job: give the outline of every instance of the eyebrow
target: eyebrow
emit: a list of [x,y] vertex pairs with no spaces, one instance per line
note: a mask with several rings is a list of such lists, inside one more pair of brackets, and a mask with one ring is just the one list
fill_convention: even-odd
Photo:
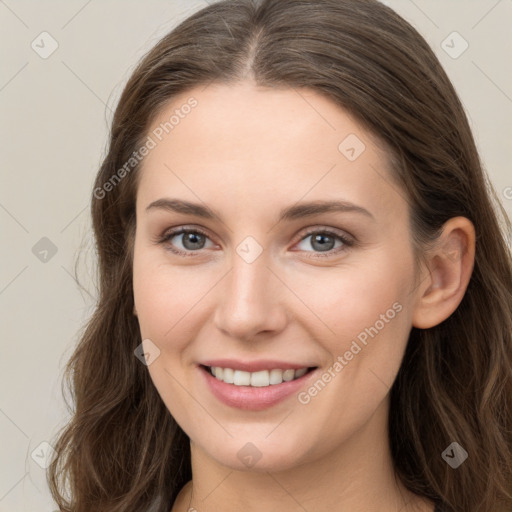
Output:
[[[278,222],[295,220],[320,214],[334,212],[352,212],[362,214],[374,220],[374,216],[369,211],[362,207],[347,201],[335,200],[319,200],[307,202],[299,203],[282,209],[279,214]],[[149,204],[146,208],[146,212],[155,209],[161,209],[178,213],[188,214],[207,219],[221,218],[215,211],[208,207],[200,204],[187,201],[169,198],[161,198]]]

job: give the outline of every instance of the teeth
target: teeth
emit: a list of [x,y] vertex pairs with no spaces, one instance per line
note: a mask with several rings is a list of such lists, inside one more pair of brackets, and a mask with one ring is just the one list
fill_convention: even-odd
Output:
[[274,369],[270,371],[269,376],[269,383],[272,385],[278,384],[282,383],[283,379],[283,371],[279,369]]
[[298,378],[302,376],[307,373],[307,368],[302,368],[295,371],[295,378]]
[[283,376],[282,374],[283,381],[290,381],[294,379],[295,374],[295,370],[291,369],[288,369],[283,371]]
[[225,368],[223,372],[223,375],[222,380],[227,383],[234,383],[234,370],[233,370],[229,368]]
[[251,386],[256,387],[261,387],[268,386],[270,385],[269,376],[269,372],[265,370],[264,371],[260,371],[251,373],[250,382]]
[[230,368],[212,367],[209,369],[214,377],[227,383],[239,386],[266,387],[270,385],[275,385],[294,380],[306,374],[309,368],[301,368],[296,370],[290,369],[283,370],[279,369],[266,370],[254,372],[249,372],[238,370],[234,370]]
[[[251,374],[248,372],[238,370],[234,370],[234,384],[239,386],[244,385],[248,386],[249,385],[250,385],[251,378]],[[224,380],[221,378],[217,377],[217,374],[216,377],[220,380]]]

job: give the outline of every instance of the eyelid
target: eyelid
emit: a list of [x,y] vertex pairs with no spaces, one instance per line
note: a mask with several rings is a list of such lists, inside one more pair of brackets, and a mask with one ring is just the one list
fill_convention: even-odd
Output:
[[296,243],[303,240],[306,237],[312,234],[317,233],[331,233],[336,236],[349,242],[355,243],[355,237],[345,231],[336,228],[323,225],[316,225],[311,227],[305,228],[305,231],[301,230],[297,235]]
[[164,230],[161,235],[157,235],[154,240],[155,244],[169,239],[185,232],[196,232],[203,235],[209,239],[213,241],[212,238],[213,238],[205,228],[200,227],[193,225],[178,225]]

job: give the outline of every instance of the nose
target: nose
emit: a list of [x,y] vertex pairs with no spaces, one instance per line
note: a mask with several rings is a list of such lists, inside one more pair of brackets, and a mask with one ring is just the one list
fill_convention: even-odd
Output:
[[234,252],[232,259],[233,263],[231,270],[224,278],[218,290],[219,297],[214,319],[215,326],[225,335],[240,340],[253,340],[262,334],[275,335],[285,328],[287,321],[287,315],[284,303],[286,295],[286,289],[281,280],[277,278],[265,251],[254,261],[248,262]]

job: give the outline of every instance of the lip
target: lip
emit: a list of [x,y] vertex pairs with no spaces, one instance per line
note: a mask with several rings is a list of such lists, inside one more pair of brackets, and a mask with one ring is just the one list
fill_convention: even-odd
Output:
[[216,359],[201,362],[202,365],[212,367],[230,368],[234,370],[240,370],[250,372],[255,372],[265,370],[280,369],[284,370],[289,369],[297,369],[314,367],[318,365],[312,362],[300,363],[291,363],[283,361],[273,360],[258,360],[247,362],[231,359]]
[[[206,384],[210,391],[219,401],[228,406],[243,410],[260,411],[271,407],[298,393],[298,392],[306,383],[317,372],[318,368],[313,369],[304,375],[294,380],[264,387],[240,386],[226,383],[216,378],[206,369],[202,365],[198,365],[198,369],[205,380]],[[305,366],[289,365],[285,368],[278,366],[272,367],[282,369],[301,368]],[[218,366],[227,368],[240,369],[228,365],[224,366],[217,364],[209,365],[206,366]],[[270,367],[266,366],[260,369],[267,369]]]

